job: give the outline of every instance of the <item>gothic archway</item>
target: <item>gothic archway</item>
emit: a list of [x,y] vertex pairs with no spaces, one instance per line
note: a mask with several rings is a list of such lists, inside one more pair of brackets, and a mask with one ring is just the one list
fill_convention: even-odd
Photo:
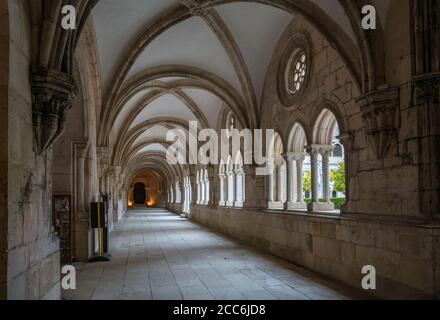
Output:
[[147,194],[145,184],[141,182],[139,182],[134,185],[133,198],[135,206],[136,205],[145,205],[147,198]]

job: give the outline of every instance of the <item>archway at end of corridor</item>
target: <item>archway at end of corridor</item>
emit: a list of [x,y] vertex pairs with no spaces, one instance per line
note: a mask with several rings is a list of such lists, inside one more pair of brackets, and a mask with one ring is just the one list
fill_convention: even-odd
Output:
[[129,175],[127,182],[130,181],[130,189],[127,190],[128,194],[128,207],[130,208],[134,207],[159,208],[165,208],[166,200],[162,191],[164,183],[162,175],[154,170],[148,169],[141,169],[132,174]]
[[147,200],[147,193],[146,188],[144,183],[140,182],[139,182],[134,185],[134,189],[133,194],[134,205],[145,205]]

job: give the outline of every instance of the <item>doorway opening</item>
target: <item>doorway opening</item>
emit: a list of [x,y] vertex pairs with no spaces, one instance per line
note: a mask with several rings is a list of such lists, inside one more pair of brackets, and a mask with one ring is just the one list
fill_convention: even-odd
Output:
[[133,198],[135,206],[136,205],[145,205],[147,200],[147,196],[146,187],[144,183],[139,182],[134,185]]

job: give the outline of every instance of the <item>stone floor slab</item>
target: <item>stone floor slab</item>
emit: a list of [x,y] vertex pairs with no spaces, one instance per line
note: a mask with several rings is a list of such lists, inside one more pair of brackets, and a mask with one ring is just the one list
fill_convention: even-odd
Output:
[[109,262],[89,264],[77,264],[77,290],[63,292],[63,298],[67,300],[85,300],[89,299],[110,300],[173,300],[240,299],[259,300],[284,299],[288,300],[305,299],[359,299],[360,293],[322,277],[312,272],[285,261],[246,246],[239,242],[205,228],[164,210],[132,210],[119,222],[110,236],[110,246],[113,259]]

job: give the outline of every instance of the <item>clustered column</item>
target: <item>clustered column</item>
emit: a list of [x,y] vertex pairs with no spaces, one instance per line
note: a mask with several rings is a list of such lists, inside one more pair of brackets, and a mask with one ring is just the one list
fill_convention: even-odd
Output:
[[200,178],[200,174],[201,173],[197,172],[196,177],[197,196],[197,205],[201,204],[201,187]]
[[242,168],[238,169],[234,169],[235,176],[235,199],[234,206],[237,207],[243,207],[244,200],[243,197],[243,188],[239,186],[243,186],[244,173]]
[[297,152],[295,153],[288,153],[283,156],[286,162],[287,170],[287,193],[288,197],[287,210],[305,210],[306,206],[303,200],[303,164],[307,153],[301,152]]
[[225,206],[226,204],[226,191],[225,193],[226,181],[227,177],[226,176],[224,173],[220,173],[219,176],[219,206]]
[[210,186],[209,175],[207,170],[205,170],[204,173],[203,185],[204,187],[204,199],[203,204],[205,205],[209,205],[210,197]]
[[234,207],[235,195],[235,181],[233,169],[231,169],[226,173],[227,177],[227,201],[226,206],[232,207],[233,205]]
[[[311,158],[312,189],[312,203],[308,206],[309,211],[317,212],[322,211],[330,211],[334,210],[334,204],[330,200],[329,189],[330,183],[329,174],[330,176],[329,167],[329,158],[334,148],[333,146],[329,145],[311,145],[307,149]],[[322,185],[323,202],[320,202],[319,195],[319,158],[320,154],[322,158]]]
[[285,197],[286,189],[285,191],[286,177],[286,167],[284,159],[276,159],[274,165],[269,165],[269,169],[272,174],[268,175],[268,195],[269,209],[284,209],[284,205],[286,201]]

